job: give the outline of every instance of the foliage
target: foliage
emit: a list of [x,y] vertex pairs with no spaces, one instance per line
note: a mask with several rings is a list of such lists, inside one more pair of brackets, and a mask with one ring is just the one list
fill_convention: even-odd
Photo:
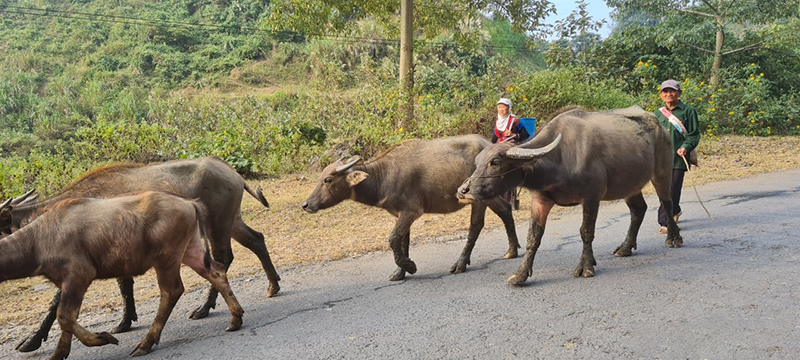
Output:
[[[770,82],[754,62],[738,67],[728,67],[722,77],[723,80],[716,88],[702,80],[686,78],[681,83],[682,90],[681,100],[697,109],[701,127],[705,129],[705,135],[712,138],[725,133],[765,136],[778,133],[800,134],[800,105],[796,96],[789,95],[778,98],[770,97]],[[652,95],[647,101],[646,109],[653,112],[664,104],[657,93],[659,89],[655,88]],[[645,69],[636,71],[645,76],[656,64],[643,63],[638,66]]]
[[576,1],[578,7],[565,19],[556,21],[555,28],[555,32],[562,39],[574,38],[578,36],[582,36],[588,33],[599,30],[605,22],[605,20],[595,21],[586,9],[588,5],[584,0]]
[[535,117],[542,120],[547,120],[553,113],[566,106],[573,105],[579,105],[589,109],[601,110],[626,107],[637,105],[635,98],[617,89],[615,83],[604,79],[587,76],[587,69],[575,67],[555,70],[548,70],[537,72],[521,78],[507,86],[501,95],[510,98],[514,104],[513,110],[518,116]]
[[[396,30],[380,16],[360,16],[358,21],[349,21],[350,36],[313,38],[303,33],[259,31],[255,27],[270,9],[256,1],[218,2],[199,0],[125,3],[115,7],[102,2],[48,3],[48,12],[59,16],[2,13],[0,56],[0,197],[16,195],[31,187],[45,194],[54,192],[85,171],[107,162],[148,161],[216,155],[226,160],[241,173],[252,176],[277,176],[330,162],[346,152],[369,157],[403,139],[441,137],[466,133],[490,134],[497,98],[511,97],[515,114],[545,120],[560,107],[572,104],[600,110],[637,104],[656,105],[655,86],[668,76],[687,80],[685,99],[714,96],[715,104],[697,104],[710,134],[735,133],[759,135],[800,133],[798,98],[794,86],[798,71],[796,39],[776,36],[759,51],[730,57],[739,61],[722,71],[723,91],[715,93],[700,84],[705,59],[670,48],[665,38],[668,22],[659,23],[657,32],[628,27],[603,40],[591,33],[556,42],[562,62],[551,61],[546,71],[542,53],[525,45],[530,44],[503,15],[491,20],[472,13],[473,22],[458,22],[458,26],[471,26],[478,36],[474,44],[465,44],[456,32],[440,30],[416,44],[415,122],[405,129],[393,124],[400,111],[397,89],[398,49],[395,41],[368,41],[364,38],[390,39]],[[126,14],[143,22],[70,20],[70,11],[87,13]],[[763,31],[781,35],[799,25],[788,21]],[[417,11],[423,15],[440,2],[419,1]],[[38,8],[42,2],[17,1],[12,6]],[[472,1],[458,6],[493,7],[487,2]],[[534,3],[503,1],[507,6]]]
[[[660,34],[658,43],[671,52],[681,52],[685,55],[705,55],[713,58],[704,68],[710,78],[709,82],[716,86],[723,59],[760,48],[775,35],[763,31],[764,27],[795,19],[800,15],[800,0],[785,0],[773,1],[767,6],[761,0],[719,0],[715,1],[701,0],[607,0],[607,5],[616,8],[617,19],[626,22],[626,16],[643,19],[651,23],[671,23],[670,27],[658,27]],[[646,14],[650,18],[641,18]],[[642,24],[629,24],[635,26]]]
[[[501,55],[505,58],[514,59],[515,65],[521,68],[526,68],[531,71],[542,69],[546,67],[544,56],[541,52],[536,50],[543,47],[543,43],[539,42],[531,44],[528,40],[525,35],[513,31],[512,25],[504,19],[487,21],[483,24],[489,36],[488,44],[484,46],[483,50],[487,52],[493,52]],[[479,53],[474,56],[484,55]]]
[[797,0],[779,0],[771,1],[768,7],[762,1],[752,0],[656,0],[606,0],[608,6],[615,8],[623,15],[639,12],[647,12],[653,14],[657,17],[668,16],[670,12],[676,12],[705,16],[716,13],[723,13],[729,23],[741,23],[745,22],[760,23],[770,22],[777,18],[788,17],[796,13],[800,4]]
[[[554,6],[549,0],[498,0],[494,1],[480,0],[459,1],[453,0],[415,0],[414,5],[415,10],[414,18],[415,28],[420,29],[428,39],[434,38],[446,29],[453,32],[457,39],[462,39],[461,45],[474,44],[481,35],[481,13],[490,13],[509,20],[517,32],[539,37],[547,32],[549,27],[543,22],[546,17],[556,11]],[[304,33],[316,37],[330,36],[334,34],[352,34],[357,27],[358,21],[370,18],[384,25],[392,38],[397,38],[398,24],[396,17],[400,10],[400,1],[366,0],[326,0],[277,0],[271,2],[271,12],[264,25],[273,31],[291,31]]]

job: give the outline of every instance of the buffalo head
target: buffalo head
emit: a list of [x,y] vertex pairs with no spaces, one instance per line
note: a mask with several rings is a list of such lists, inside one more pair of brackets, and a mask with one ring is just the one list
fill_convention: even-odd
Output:
[[31,196],[35,191],[35,189],[29,191],[17,198],[10,198],[1,204],[0,205],[0,234],[9,234],[19,227],[19,218],[15,223],[12,213],[13,208],[17,206],[21,206],[33,203],[38,196],[38,194]]
[[456,196],[462,201],[470,202],[475,201],[481,201],[501,195],[519,185],[524,181],[525,172],[521,167],[526,164],[534,162],[549,153],[558,146],[562,138],[561,133],[549,144],[540,148],[525,148],[524,145],[518,146],[508,143],[499,143],[486,147],[475,159],[476,168],[472,175],[464,181],[458,189]]
[[353,156],[345,162],[340,159],[326,167],[320,176],[316,187],[302,205],[303,210],[310,213],[314,213],[319,210],[331,207],[343,201],[352,197],[353,192],[352,188],[360,183],[369,176],[366,172],[350,169],[362,159],[358,156]]

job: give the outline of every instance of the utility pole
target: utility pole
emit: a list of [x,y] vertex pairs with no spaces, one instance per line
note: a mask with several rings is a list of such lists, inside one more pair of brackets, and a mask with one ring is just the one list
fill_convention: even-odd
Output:
[[413,83],[413,12],[413,0],[401,0],[400,39],[400,46],[399,77],[403,102],[401,106],[401,116],[398,122],[398,127],[404,128],[413,125],[414,114]]

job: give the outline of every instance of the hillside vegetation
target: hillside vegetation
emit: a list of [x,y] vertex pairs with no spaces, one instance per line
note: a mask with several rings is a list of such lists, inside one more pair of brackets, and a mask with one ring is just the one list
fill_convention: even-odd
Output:
[[[398,127],[399,97],[397,93],[398,45],[387,28],[371,20],[361,20],[351,36],[307,38],[301,33],[264,31],[263,21],[269,14],[268,3],[254,0],[231,2],[167,0],[118,2],[88,1],[75,2],[11,1],[0,7],[0,191],[0,200],[33,188],[50,195],[90,168],[107,162],[148,161],[216,155],[226,160],[244,175],[273,177],[314,167],[347,153],[368,156],[402,139],[412,137],[432,138],[464,133],[490,133],[495,100],[502,95],[513,99],[515,114],[544,120],[561,106],[577,104],[597,110],[638,104],[651,109],[658,104],[653,85],[663,76],[652,61],[626,60],[624,74],[614,77],[583,64],[554,61],[568,56],[556,46],[544,52],[523,47],[526,41],[503,20],[483,19],[481,46],[464,48],[449,32],[418,41],[415,48],[415,121],[404,128]],[[795,96],[791,94],[773,94],[768,81],[754,62],[727,77],[725,90],[708,89],[700,78],[685,78],[686,97],[705,115],[701,119],[710,139],[725,132],[760,135],[800,133]],[[632,78],[648,85],[634,89],[628,85]],[[747,114],[731,123],[728,119],[739,113]]]

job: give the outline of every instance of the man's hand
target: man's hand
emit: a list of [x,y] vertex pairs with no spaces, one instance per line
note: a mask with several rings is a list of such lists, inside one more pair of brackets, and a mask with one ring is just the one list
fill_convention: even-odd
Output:
[[676,152],[678,156],[684,157],[688,154],[686,154],[686,149],[682,147],[676,150],[678,151]]

